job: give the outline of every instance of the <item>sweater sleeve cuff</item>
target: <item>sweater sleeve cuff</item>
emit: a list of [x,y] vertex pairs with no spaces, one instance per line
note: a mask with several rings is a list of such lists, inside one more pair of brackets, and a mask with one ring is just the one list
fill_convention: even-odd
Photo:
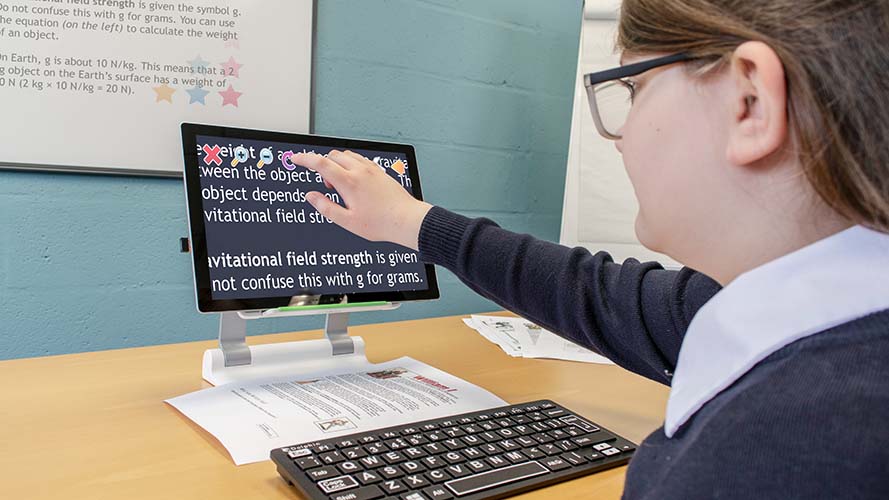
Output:
[[464,235],[471,219],[434,205],[427,213],[421,225],[418,239],[419,257],[425,262],[437,264],[447,268],[453,268],[456,262],[459,249]]

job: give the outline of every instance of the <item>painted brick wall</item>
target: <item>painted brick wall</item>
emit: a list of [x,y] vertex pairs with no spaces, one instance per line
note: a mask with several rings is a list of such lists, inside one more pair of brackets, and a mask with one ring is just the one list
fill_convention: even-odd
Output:
[[[316,61],[315,130],[323,134],[415,143],[426,199],[469,216],[488,216],[509,229],[552,240],[558,240],[582,0],[318,0]],[[178,253],[178,238],[187,234],[181,181],[169,179],[0,171],[0,359],[17,358],[215,338],[218,318],[195,312],[189,256]],[[404,305],[400,310],[352,315],[353,325],[492,310],[498,307],[473,293],[448,272],[438,269],[442,300]],[[249,334],[322,328],[322,316],[250,322]]]

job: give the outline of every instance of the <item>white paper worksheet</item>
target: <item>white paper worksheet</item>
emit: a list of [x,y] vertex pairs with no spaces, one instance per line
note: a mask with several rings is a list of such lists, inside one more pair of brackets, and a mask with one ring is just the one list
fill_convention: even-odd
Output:
[[237,382],[202,390],[167,400],[174,407],[216,437],[230,453],[236,465],[268,460],[270,451],[275,448],[451,415],[506,405],[505,401],[484,389],[409,357],[403,357],[396,360],[378,364],[369,363],[361,370],[348,373],[322,372],[296,377]]
[[604,364],[614,364],[609,360],[599,354],[574,343],[523,318],[511,317],[472,315],[472,318],[464,318],[464,323],[477,331],[489,341],[498,345],[508,354],[514,357],[535,358],[545,358]]

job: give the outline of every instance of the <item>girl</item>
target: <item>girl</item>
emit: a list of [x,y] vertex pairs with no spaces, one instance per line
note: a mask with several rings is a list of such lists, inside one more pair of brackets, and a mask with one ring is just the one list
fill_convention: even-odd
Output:
[[640,205],[635,232],[645,247],[667,254],[687,266],[677,272],[629,259],[619,266],[604,252],[592,254],[505,231],[487,219],[470,219],[416,200],[368,159],[349,152],[294,156],[293,161],[318,172],[345,199],[345,208],[316,193],[309,193],[310,204],[339,225],[367,239],[391,241],[418,250],[423,260],[449,268],[475,291],[565,337],[603,353],[621,366],[671,387],[664,425],[645,439],[628,467],[625,499],[760,498],[888,498],[889,487],[889,145],[889,1],[878,0],[624,0],[618,27],[622,67],[586,76],[591,108],[601,135],[616,142]]

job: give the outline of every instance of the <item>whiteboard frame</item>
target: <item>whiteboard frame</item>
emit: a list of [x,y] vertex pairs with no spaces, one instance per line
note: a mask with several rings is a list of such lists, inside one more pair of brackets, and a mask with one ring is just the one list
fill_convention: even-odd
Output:
[[618,17],[619,9],[622,3],[618,0],[593,0],[591,3],[589,0],[585,0],[583,15],[584,19],[591,20],[616,20]]
[[[86,174],[101,175],[148,177],[171,178],[183,179],[183,171],[176,172],[156,170],[134,169],[115,167],[82,166],[74,165],[47,165],[41,164],[4,162],[0,159],[0,171],[19,171]],[[318,0],[312,0],[312,29],[310,63],[309,100],[308,106],[309,112],[309,134],[314,134],[315,110],[315,73],[314,68],[317,40],[317,12]]]

